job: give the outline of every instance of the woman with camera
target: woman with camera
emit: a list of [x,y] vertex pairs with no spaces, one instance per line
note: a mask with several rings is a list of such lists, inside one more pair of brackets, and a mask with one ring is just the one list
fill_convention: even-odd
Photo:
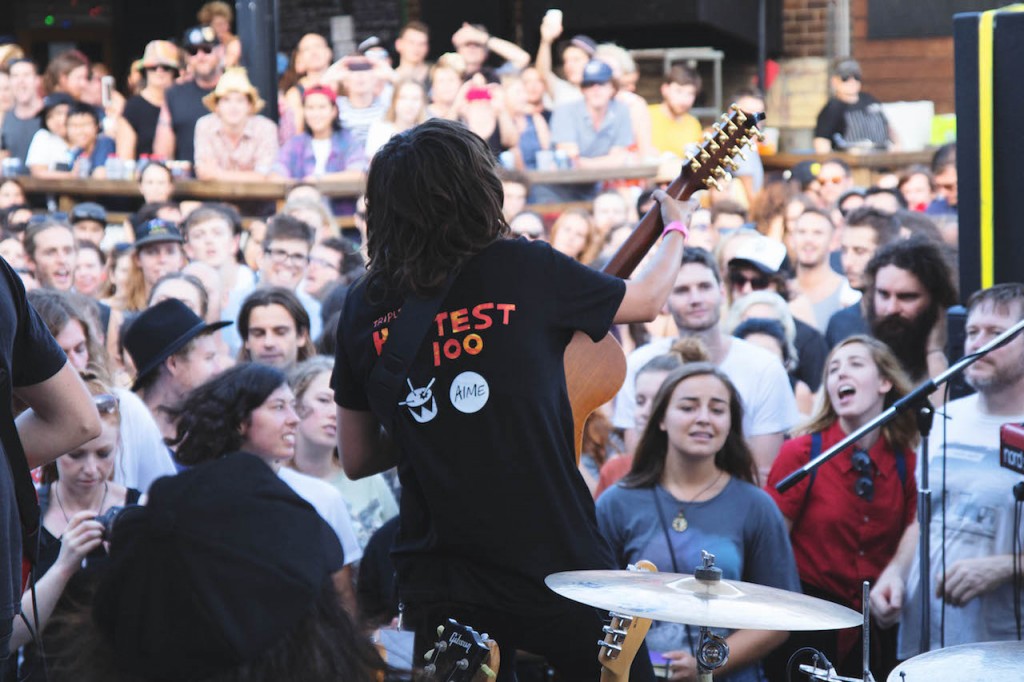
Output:
[[[120,443],[120,413],[118,400],[107,386],[92,375],[85,374],[84,378],[101,418],[102,430],[101,435],[73,451],[63,455],[43,469],[43,486],[39,492],[42,526],[40,532],[39,559],[35,571],[35,605],[31,589],[22,596],[22,610],[37,635],[41,632],[64,594],[74,595],[77,581],[95,576],[95,568],[106,560],[105,531],[120,507],[139,503],[141,492],[111,481],[116,453]],[[44,679],[44,668],[32,643],[34,634],[20,617],[14,622],[11,650],[24,646],[24,658],[18,677],[11,679],[28,680]]]

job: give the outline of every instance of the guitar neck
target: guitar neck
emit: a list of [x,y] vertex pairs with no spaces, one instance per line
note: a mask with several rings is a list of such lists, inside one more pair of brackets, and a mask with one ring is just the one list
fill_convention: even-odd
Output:
[[[630,276],[662,233],[664,226],[659,206],[655,204],[643,217],[638,225],[603,269],[605,273],[624,279]],[[697,188],[689,188],[681,174],[665,190],[668,195],[679,200],[688,199]]]

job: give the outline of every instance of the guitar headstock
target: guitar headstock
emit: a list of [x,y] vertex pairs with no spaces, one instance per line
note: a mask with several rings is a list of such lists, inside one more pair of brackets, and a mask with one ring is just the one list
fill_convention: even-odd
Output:
[[706,133],[699,151],[685,160],[680,178],[686,182],[678,197],[684,199],[697,190],[713,187],[720,190],[719,181],[727,182],[731,177],[730,172],[739,169],[734,157],[739,156],[746,160],[744,148],[758,140],[763,138],[763,134],[756,126],[764,117],[764,113],[749,113],[741,110],[734,103],[728,112],[723,114],[713,126],[711,131]]
[[[744,112],[734,103],[706,135],[703,144],[696,153],[686,159],[679,175],[664,189],[668,195],[676,199],[685,201],[696,191],[710,187],[720,188],[719,182],[730,178],[729,172],[738,169],[734,156],[745,158],[744,149],[754,141],[764,137],[756,125],[764,119],[764,114]],[[636,228],[606,265],[603,272],[622,278],[629,277],[649,249],[660,237],[664,228],[659,207],[655,206],[645,214]]]
[[463,625],[449,618],[445,624],[437,628],[438,638],[433,649],[427,652],[425,656],[427,663],[423,670],[426,679],[441,682],[483,682],[496,678],[500,660],[500,653],[496,642],[485,635],[481,635],[471,627]]
[[[602,667],[601,682],[628,682],[630,667],[652,624],[651,619],[632,616],[611,612],[611,622],[603,628],[606,637],[599,642],[598,660]],[[633,565],[629,566],[629,570],[653,572],[657,572],[656,566],[650,561],[642,560]]]

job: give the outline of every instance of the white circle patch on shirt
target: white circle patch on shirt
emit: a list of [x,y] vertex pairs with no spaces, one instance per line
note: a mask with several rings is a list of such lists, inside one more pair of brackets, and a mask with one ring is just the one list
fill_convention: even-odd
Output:
[[450,400],[453,406],[460,411],[467,414],[478,412],[487,403],[489,396],[489,386],[485,378],[475,372],[467,371],[456,376],[451,385],[450,392]]

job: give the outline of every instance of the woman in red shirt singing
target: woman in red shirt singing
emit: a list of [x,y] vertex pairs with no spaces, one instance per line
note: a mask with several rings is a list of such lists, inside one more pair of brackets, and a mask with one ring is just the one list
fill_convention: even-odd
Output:
[[[917,488],[914,476],[917,433],[913,413],[903,413],[880,430],[873,430],[783,494],[774,489],[780,480],[882,412],[910,391],[910,381],[892,352],[883,342],[858,334],[839,343],[828,356],[823,383],[825,389],[820,408],[800,436],[784,443],[771,469],[767,488],[789,524],[793,548],[804,592],[861,610],[863,580],[875,584],[898,552],[913,552],[916,545]],[[824,652],[841,674],[858,676],[863,672],[858,629],[838,632],[795,633],[784,647],[783,663],[800,646],[812,646]],[[874,675],[882,680],[895,665],[896,628],[884,618],[873,620],[870,663]]]

